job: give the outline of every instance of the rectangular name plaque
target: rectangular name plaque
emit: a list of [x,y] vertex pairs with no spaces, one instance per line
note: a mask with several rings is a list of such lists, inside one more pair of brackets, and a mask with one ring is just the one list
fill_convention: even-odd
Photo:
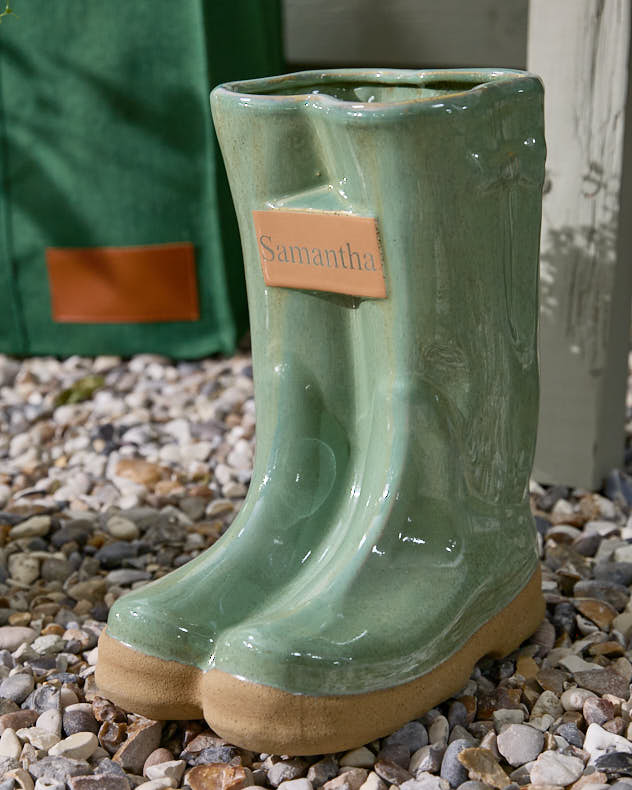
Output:
[[340,213],[273,209],[253,212],[257,244],[265,283],[270,286],[332,292],[372,298],[386,298],[382,259],[375,218],[354,216]]

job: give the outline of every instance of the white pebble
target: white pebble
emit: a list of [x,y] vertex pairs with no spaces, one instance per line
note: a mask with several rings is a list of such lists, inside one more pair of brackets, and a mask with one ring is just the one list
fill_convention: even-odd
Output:
[[133,540],[139,537],[140,532],[137,526],[131,520],[121,516],[114,516],[107,521],[106,527],[109,533],[114,537],[120,540]]
[[439,715],[433,722],[428,730],[429,740],[431,744],[439,743],[439,742],[447,744],[447,741],[449,733],[449,724],[445,716]]
[[43,712],[38,718],[36,722],[36,727],[47,731],[54,734],[60,738],[61,734],[61,727],[62,721],[60,712],[57,710],[52,708]]
[[537,758],[530,771],[531,783],[539,785],[554,785],[564,787],[573,783],[581,776],[584,770],[584,762],[578,758],[555,751],[545,751]]
[[359,790],[387,790],[387,784],[373,771],[371,771],[368,776],[364,783],[360,786]]
[[8,771],[1,779],[14,779],[18,784],[18,790],[34,790],[34,785],[33,780],[29,774],[24,770],[19,768]]
[[15,731],[11,728],[6,728],[0,737],[0,756],[13,758],[13,759],[18,760],[22,750],[22,745]]
[[583,750],[589,754],[592,762],[598,757],[608,751],[616,751],[632,753],[632,743],[624,737],[611,733],[595,723],[591,723],[587,730],[583,746]]
[[591,691],[577,687],[573,687],[564,691],[560,697],[560,701],[565,711],[582,711],[585,700],[591,697],[596,697],[595,693]]
[[17,733],[18,737],[24,741],[28,741],[35,748],[47,751],[53,746],[60,741],[60,737],[54,733],[39,727],[36,726],[32,727],[19,729]]
[[361,768],[372,768],[376,759],[374,753],[366,747],[361,747],[356,749],[349,751],[342,756],[339,762],[340,766],[347,766]]
[[32,584],[39,576],[40,570],[40,561],[29,553],[21,552],[10,555],[8,562],[10,577],[16,581],[23,584],[28,585]]
[[34,790],[66,790],[66,786],[65,782],[51,778],[38,778],[35,784]]
[[279,784],[277,790],[312,790],[313,786],[311,781],[306,778],[299,778],[292,780],[287,780]]
[[173,785],[179,785],[185,770],[186,764],[184,760],[173,760],[149,766],[146,772],[147,778],[151,780],[158,779],[169,779]]
[[80,760],[87,760],[94,752],[98,746],[98,741],[97,736],[90,732],[79,732],[71,735],[54,745],[49,751],[49,755],[56,756],[60,756]]
[[156,779],[146,782],[144,782],[136,787],[136,790],[168,790],[172,787],[172,783],[170,779],[167,778],[163,779]]
[[34,516],[19,524],[11,528],[9,535],[11,539],[15,539],[25,537],[39,537],[47,535],[50,530],[51,524],[51,520],[50,516],[44,515],[39,516]]

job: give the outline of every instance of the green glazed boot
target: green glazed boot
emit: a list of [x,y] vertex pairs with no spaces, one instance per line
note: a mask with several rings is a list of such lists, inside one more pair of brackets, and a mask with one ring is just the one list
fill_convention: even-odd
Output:
[[104,696],[157,719],[203,715],[215,731],[234,742],[266,753],[305,754],[343,750],[383,736],[461,688],[479,657],[506,655],[534,631],[543,616],[534,525],[529,511],[528,484],[534,449],[538,399],[536,342],[538,249],[544,154],[541,83],[534,76],[516,71],[346,71],[305,73],[224,85],[212,92],[213,114],[237,209],[246,264],[257,405],[257,451],[253,480],[243,508],[225,536],[197,560],[116,602],[100,642],[96,681]]

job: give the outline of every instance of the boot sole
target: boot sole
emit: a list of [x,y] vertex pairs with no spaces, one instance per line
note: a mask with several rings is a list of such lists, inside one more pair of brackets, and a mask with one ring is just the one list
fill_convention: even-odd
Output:
[[545,607],[541,592],[541,576],[539,567],[522,591],[503,609],[477,631],[462,648],[431,671],[414,680],[398,686],[369,693],[331,696],[312,696],[292,693],[236,677],[218,669],[202,672],[198,668],[140,653],[103,632],[99,641],[96,680],[99,693],[127,710],[160,720],[204,718],[216,733],[231,743],[259,752],[290,755],[322,754],[350,749],[387,735],[462,689],[467,682],[476,662],[486,655],[499,659],[509,654],[534,632],[544,617]]

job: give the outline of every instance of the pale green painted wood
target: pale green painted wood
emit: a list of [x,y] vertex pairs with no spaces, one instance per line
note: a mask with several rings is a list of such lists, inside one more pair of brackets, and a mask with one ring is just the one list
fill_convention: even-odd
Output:
[[632,284],[630,221],[625,221],[625,208],[630,206],[632,178],[622,170],[625,149],[627,166],[632,163],[632,111],[629,99],[629,74],[630,0],[530,0],[529,67],[544,79],[548,155],[541,244],[541,305],[540,324],[541,408],[534,476],[539,482],[568,484],[592,489],[598,488],[609,471],[623,463],[625,397],[628,366],[630,303]]

